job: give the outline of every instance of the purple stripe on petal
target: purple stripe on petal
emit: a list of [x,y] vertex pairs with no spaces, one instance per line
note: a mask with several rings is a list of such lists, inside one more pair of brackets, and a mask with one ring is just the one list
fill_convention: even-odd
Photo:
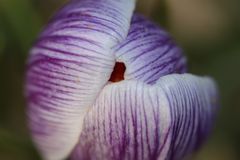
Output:
[[126,82],[115,83],[108,85],[102,90],[92,109],[87,115],[85,120],[83,132],[81,134],[79,143],[72,155],[72,159],[81,160],[106,159],[107,160],[126,160],[157,159],[159,155],[166,156],[166,152],[163,152],[163,148],[171,144],[166,140],[171,123],[170,112],[165,94],[160,91],[158,87],[147,85],[141,82],[125,81]]
[[127,35],[134,6],[134,0],[73,0],[59,11],[44,30],[35,44],[31,52],[28,65],[26,91],[29,108],[28,109],[29,122],[34,142],[41,153],[44,159],[53,160],[65,159],[70,153],[78,141],[82,126],[84,115],[94,102],[99,93],[108,80],[114,67],[115,59],[112,48],[125,39]]
[[162,76],[174,73],[186,73],[186,60],[182,53],[182,50],[174,43],[172,39],[165,31],[160,28],[155,24],[147,20],[143,17],[139,15],[134,15],[129,33],[127,39],[118,46],[115,49],[116,56],[118,61],[124,62],[127,67],[125,74],[125,79],[130,80],[140,80],[144,82],[149,84],[153,84]]
[[80,137],[79,143],[70,157],[74,160],[92,160],[96,159],[117,160],[163,160],[167,159],[172,160],[180,160],[194,151],[199,148],[206,138],[210,131],[217,107],[217,97],[215,85],[213,81],[207,78],[203,78],[187,74],[178,75],[175,74],[161,77],[155,85],[148,85],[138,81],[126,81],[107,85],[101,92],[92,109],[86,116],[84,123],[83,131]]
[[169,102],[169,106],[171,111],[172,126],[171,133],[171,144],[168,153],[167,159],[176,160],[182,159],[187,155],[191,153],[200,147],[209,134],[211,130],[216,112],[218,104],[218,97],[216,87],[214,83],[211,79],[207,78],[203,78],[195,76],[188,74],[179,75],[175,74],[171,75],[160,78],[157,84],[164,91],[167,98]]

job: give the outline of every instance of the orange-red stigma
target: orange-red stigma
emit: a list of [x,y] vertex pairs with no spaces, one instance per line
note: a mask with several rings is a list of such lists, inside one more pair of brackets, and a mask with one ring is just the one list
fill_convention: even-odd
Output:
[[116,62],[112,73],[110,78],[109,81],[114,82],[118,82],[124,80],[124,75],[126,68],[125,64],[121,62]]

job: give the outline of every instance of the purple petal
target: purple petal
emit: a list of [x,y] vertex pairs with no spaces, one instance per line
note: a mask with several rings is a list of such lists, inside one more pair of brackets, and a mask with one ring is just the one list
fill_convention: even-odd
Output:
[[157,83],[163,90],[169,102],[169,106],[171,111],[171,133],[170,140],[171,138],[171,143],[168,154],[167,159],[174,160],[178,160],[182,159],[187,155],[199,148],[206,139],[210,132],[213,126],[214,119],[217,111],[218,105],[218,95],[217,88],[213,80],[206,77],[202,78],[189,74],[182,75],[172,75],[166,76],[160,79]]
[[85,114],[96,98],[101,89],[107,82],[113,69],[115,61],[112,48],[126,38],[128,31],[134,6],[134,0],[75,0],[68,4],[59,12],[45,29],[32,49],[28,67],[26,91],[29,105],[28,113],[30,126],[34,140],[38,148],[45,159],[54,160],[62,159],[68,156],[78,141],[82,126],[83,119]]
[[199,147],[210,131],[216,108],[217,97],[214,82],[207,78],[201,78],[187,74],[182,75],[171,75],[160,78],[156,85],[148,85],[138,81],[125,81],[118,83],[109,84],[103,89],[92,109],[86,117],[82,134],[81,134],[79,143],[72,155],[72,159],[79,160],[91,160],[95,159],[116,160],[135,160],[139,159],[146,160],[163,160],[167,159],[172,160],[180,160],[195,149]]
[[168,33],[155,24],[148,20],[142,16],[138,15],[134,15],[132,21],[130,30],[127,39],[118,46],[115,49],[117,60],[121,62],[124,62],[127,67],[125,74],[125,79],[129,80],[133,80],[135,79],[140,80],[149,84],[153,84],[162,76],[174,73],[185,73],[187,69],[186,68],[186,60],[182,53],[182,50],[177,46]]

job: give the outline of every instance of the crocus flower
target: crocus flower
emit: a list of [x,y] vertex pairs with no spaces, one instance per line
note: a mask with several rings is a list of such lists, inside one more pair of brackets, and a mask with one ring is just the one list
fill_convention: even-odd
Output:
[[66,158],[70,158],[74,160],[180,160],[199,148],[210,132],[217,107],[217,93],[215,83],[210,78],[191,75],[186,73],[186,60],[180,49],[166,32],[157,25],[140,15],[133,13],[135,0],[72,0],[61,9],[52,19],[41,34],[32,49],[28,64],[26,91],[27,95],[29,124],[34,142],[43,158],[49,160],[60,160]]

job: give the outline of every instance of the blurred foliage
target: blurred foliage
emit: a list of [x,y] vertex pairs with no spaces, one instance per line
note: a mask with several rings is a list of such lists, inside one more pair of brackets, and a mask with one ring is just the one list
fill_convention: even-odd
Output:
[[[240,0],[180,0],[170,0],[166,1],[162,0],[138,0],[138,11],[151,18],[171,32],[176,41],[184,48],[189,61],[190,72],[201,75],[211,75],[218,83],[221,96],[221,108],[214,131],[204,148],[191,159],[202,160],[236,160],[240,159],[240,120],[240,30]],[[0,3],[0,99],[0,159],[9,160],[35,160],[39,159],[37,153],[34,148],[27,130],[25,110],[26,106],[24,100],[24,78],[25,64],[28,51],[41,28],[46,24],[49,18],[65,1],[61,0],[1,0]]]

